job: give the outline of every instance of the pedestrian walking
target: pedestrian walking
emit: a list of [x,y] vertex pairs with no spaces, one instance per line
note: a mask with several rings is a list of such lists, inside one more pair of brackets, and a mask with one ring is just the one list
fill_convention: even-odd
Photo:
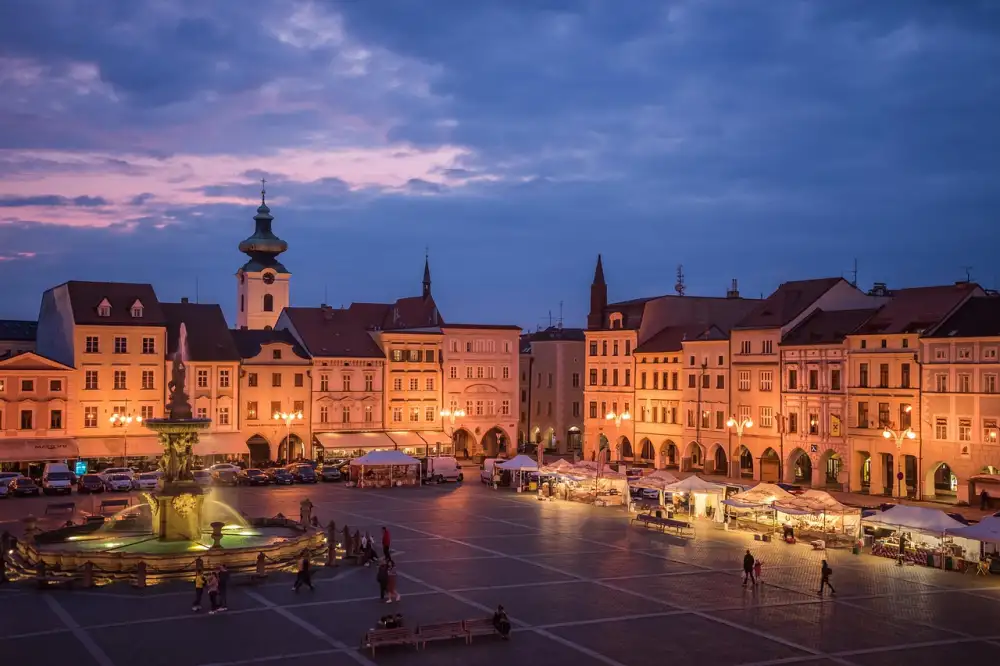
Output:
[[388,569],[387,560],[383,559],[379,561],[379,564],[376,577],[380,590],[380,600],[384,601],[386,598],[388,582]]
[[309,586],[310,591],[314,591],[314,587],[311,581],[311,564],[308,555],[304,555],[302,559],[297,574],[295,582],[293,585],[293,591],[297,593],[299,588],[303,585]]
[[755,559],[748,548],[743,559],[743,572],[744,570],[743,587],[746,588],[748,580],[754,586],[756,583],[754,572]]
[[395,564],[390,558],[387,562],[387,598],[386,603],[399,602],[401,597],[397,590],[397,574]]
[[391,536],[387,527],[383,526],[382,529],[382,541],[383,553],[384,557],[388,559],[390,556]]
[[208,575],[208,578],[206,584],[206,589],[208,593],[210,602],[210,614],[214,614],[218,611],[219,605],[218,601],[219,591],[219,580],[216,574],[213,573]]
[[202,606],[202,599],[206,582],[204,573],[196,572],[194,581],[195,585],[195,598],[192,607],[192,611],[197,612],[201,610]]
[[832,574],[832,568],[830,568],[826,560],[822,560],[821,567],[821,581],[820,588],[818,592],[818,596],[822,596],[825,587],[829,587],[831,594],[835,596],[836,592],[829,579]]
[[230,573],[225,564],[220,564],[217,571],[219,600],[219,610],[224,611],[228,610],[227,597],[227,592]]
[[759,559],[755,559],[754,565],[753,569],[755,577],[757,583],[759,583],[761,578],[762,564]]

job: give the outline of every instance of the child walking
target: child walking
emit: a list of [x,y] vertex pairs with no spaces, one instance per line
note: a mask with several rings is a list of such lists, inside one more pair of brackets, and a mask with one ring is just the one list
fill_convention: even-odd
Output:
[[831,594],[835,596],[836,592],[829,579],[832,574],[832,570],[829,566],[826,560],[822,560],[821,569],[821,582],[819,592],[818,590],[818,595],[822,597],[825,587],[829,587]]
[[196,612],[200,611],[204,592],[205,584],[206,583],[204,574],[200,572],[196,572],[194,581],[195,585],[195,598],[192,607],[192,611]]

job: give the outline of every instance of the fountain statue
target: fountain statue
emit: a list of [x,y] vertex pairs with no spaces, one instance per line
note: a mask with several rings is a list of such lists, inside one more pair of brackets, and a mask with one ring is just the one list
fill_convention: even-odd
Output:
[[168,384],[169,398],[167,407],[169,418],[144,420],[144,425],[157,433],[164,452],[160,459],[161,480],[153,511],[157,524],[155,531],[161,541],[194,541],[199,537],[201,528],[201,516],[204,499],[202,488],[193,480],[191,469],[194,445],[198,442],[198,432],[208,427],[211,420],[194,418],[186,391],[187,336],[185,324],[181,323],[179,331],[178,347],[172,359],[171,378]]

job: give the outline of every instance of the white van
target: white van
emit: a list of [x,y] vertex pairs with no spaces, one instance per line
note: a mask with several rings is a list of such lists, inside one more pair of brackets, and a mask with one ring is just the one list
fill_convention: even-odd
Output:
[[455,457],[451,456],[437,456],[423,459],[423,478],[425,482],[433,481],[439,483],[449,481],[456,482],[460,482],[464,480],[464,475]]
[[48,495],[59,493],[71,494],[72,490],[72,476],[67,465],[63,463],[46,463],[43,471],[41,484],[43,492]]
[[497,464],[505,462],[505,459],[501,458],[488,458],[483,461],[481,468],[481,482],[487,484],[492,484],[494,472],[494,468]]

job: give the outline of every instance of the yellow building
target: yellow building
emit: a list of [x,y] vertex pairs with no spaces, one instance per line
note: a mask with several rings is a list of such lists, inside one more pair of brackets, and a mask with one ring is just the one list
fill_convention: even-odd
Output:
[[68,416],[70,385],[75,379],[74,368],[32,352],[26,352],[0,360],[0,469],[27,471],[29,464],[50,460],[76,458],[78,453],[77,441],[72,436]]

